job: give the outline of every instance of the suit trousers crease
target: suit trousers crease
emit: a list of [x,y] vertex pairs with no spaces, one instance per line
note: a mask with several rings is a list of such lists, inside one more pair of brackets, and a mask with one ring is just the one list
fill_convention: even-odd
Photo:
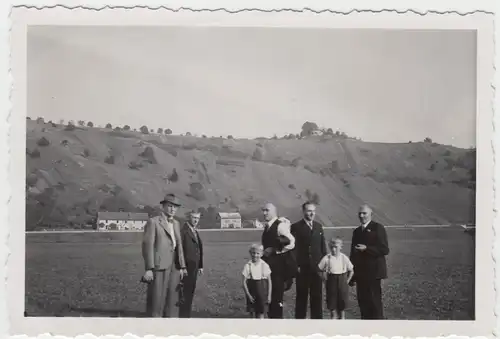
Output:
[[196,287],[198,272],[198,266],[189,266],[188,264],[187,271],[187,276],[183,280],[183,295],[184,299],[182,304],[179,307],[179,318],[190,318],[191,316],[192,305],[195,291]]
[[310,319],[323,319],[322,296],[322,292],[323,282],[320,275],[316,271],[309,268],[301,268],[296,278],[296,294],[295,317],[297,319],[305,319],[307,314],[308,299],[310,299]]
[[177,305],[179,293],[177,289],[180,281],[180,273],[178,269],[177,270],[174,264],[170,268],[163,270],[153,270],[154,278],[152,282],[148,284],[147,291],[146,312],[148,317],[177,317]]
[[383,310],[382,298],[381,281],[380,279],[361,279],[356,281],[356,288],[358,303],[360,310],[362,319],[373,319],[377,320],[384,319]]

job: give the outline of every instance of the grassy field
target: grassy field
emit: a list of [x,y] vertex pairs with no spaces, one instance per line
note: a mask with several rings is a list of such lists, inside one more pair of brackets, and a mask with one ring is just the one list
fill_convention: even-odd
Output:
[[[28,316],[142,317],[145,307],[145,286],[139,282],[143,267],[140,251],[141,233],[102,233],[42,234],[27,234],[26,255],[26,288],[25,309]],[[389,276],[383,286],[386,317],[390,319],[467,320],[474,319],[474,238],[459,228],[424,228],[388,229],[391,252],[388,258]],[[248,257],[248,247],[251,242],[259,240],[260,231],[201,232],[205,246],[205,273],[199,281],[194,303],[193,317],[213,317],[236,318],[247,317],[244,297],[241,286],[241,270]],[[338,235],[346,240],[344,253],[348,253],[352,229],[326,230],[327,236]],[[295,287],[285,295],[285,318],[293,318]],[[360,318],[354,291],[351,289],[351,300],[347,314],[348,318]]]

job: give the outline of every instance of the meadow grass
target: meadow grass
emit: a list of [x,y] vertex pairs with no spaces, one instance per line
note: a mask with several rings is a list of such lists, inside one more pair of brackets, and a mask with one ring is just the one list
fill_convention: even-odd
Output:
[[[26,245],[26,276],[25,311],[28,316],[77,316],[114,317],[142,317],[145,309],[145,285],[139,282],[143,269],[140,246],[141,233],[124,233],[27,234]],[[388,258],[389,277],[383,285],[385,311],[387,319],[469,320],[474,318],[474,238],[459,228],[423,228],[387,229],[391,252]],[[243,318],[248,316],[245,310],[245,301],[241,285],[241,271],[248,258],[248,247],[250,243],[259,240],[260,231],[200,232],[205,246],[205,273],[199,280],[194,302],[193,317],[204,317]],[[348,254],[352,229],[325,230],[326,237],[339,236],[345,240],[344,253]],[[285,318],[292,318],[295,298],[295,285],[285,296]],[[354,290],[351,289],[349,308],[346,313],[348,318],[359,319],[359,311]]]

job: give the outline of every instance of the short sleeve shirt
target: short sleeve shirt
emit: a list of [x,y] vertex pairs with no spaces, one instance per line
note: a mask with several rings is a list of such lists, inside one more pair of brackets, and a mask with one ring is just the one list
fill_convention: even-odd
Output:
[[333,255],[329,254],[322,258],[318,266],[320,270],[326,272],[330,274],[342,274],[353,270],[353,265],[348,257],[344,253],[340,253],[338,257]]
[[260,261],[256,263],[251,262],[250,260],[244,267],[242,273],[245,278],[246,279],[259,280],[268,279],[268,278],[271,274],[271,270],[268,264],[262,260],[258,260]]

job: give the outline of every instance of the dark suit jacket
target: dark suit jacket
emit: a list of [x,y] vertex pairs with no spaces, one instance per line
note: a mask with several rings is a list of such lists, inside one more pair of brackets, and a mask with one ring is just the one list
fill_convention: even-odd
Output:
[[181,229],[181,234],[184,256],[185,262],[188,269],[195,268],[203,268],[203,246],[202,241],[197,232],[195,234],[187,223],[184,223]]
[[295,239],[295,249],[294,247],[296,261],[299,268],[308,268],[319,271],[318,265],[320,261],[327,253],[327,248],[322,225],[318,222],[314,221],[312,230],[303,219],[291,225],[291,233]]
[[[387,268],[385,256],[389,254],[389,248],[387,234],[384,226],[376,222],[372,221],[367,225],[365,230],[360,226],[353,231],[350,259],[354,266],[354,275],[353,279],[387,279]],[[363,244],[367,246],[366,251],[357,251],[354,247],[358,244]]]

